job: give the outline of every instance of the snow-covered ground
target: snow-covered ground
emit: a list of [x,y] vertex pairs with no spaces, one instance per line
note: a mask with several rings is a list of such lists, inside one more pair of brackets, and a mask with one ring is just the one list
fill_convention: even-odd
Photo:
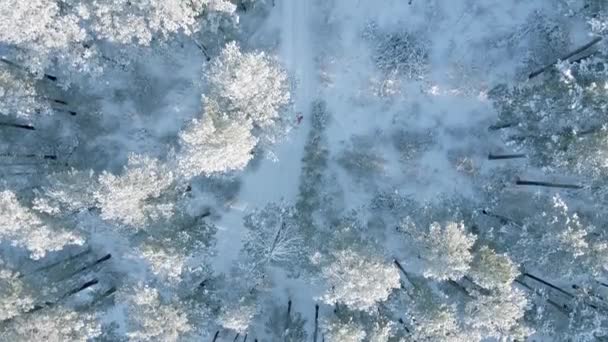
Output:
[[[284,201],[293,203],[297,195],[301,168],[301,161],[306,137],[310,128],[309,115],[310,105],[315,95],[317,73],[314,61],[314,46],[311,41],[310,18],[313,5],[313,1],[278,1],[269,16],[270,20],[278,20],[280,31],[280,42],[279,59],[295,79],[296,87],[292,96],[293,106],[285,115],[288,120],[296,121],[298,113],[304,116],[300,124],[295,125],[290,134],[273,149],[273,156],[269,156],[247,169],[240,179],[242,186],[236,201],[230,204],[230,209],[218,224],[218,254],[214,261],[217,272],[226,271],[238,255],[243,231],[243,217],[252,209],[263,207],[266,203]],[[265,28],[274,28],[277,24],[273,22]]]
[[[309,130],[311,102],[318,99],[326,102],[332,118],[325,133],[330,151],[329,173],[335,174],[345,198],[345,209],[356,208],[367,203],[378,190],[410,195],[420,201],[438,200],[452,194],[475,197],[480,185],[478,175],[489,173],[498,164],[487,161],[488,153],[504,150],[497,136],[486,129],[496,121],[496,114],[487,98],[487,92],[498,84],[521,82],[531,66],[526,59],[530,32],[521,32],[523,26],[537,10],[548,15],[555,9],[546,6],[546,2],[441,0],[419,1],[388,0],[383,2],[342,0],[316,1],[278,0],[261,31],[278,29],[280,34],[279,58],[298,82],[293,94],[293,109],[285,115],[294,119],[299,111],[305,116],[303,122],[292,131],[287,140],[279,143],[274,150],[277,160],[265,159],[248,169],[241,177],[242,187],[230,210],[222,214],[218,235],[217,254],[214,264],[217,272],[226,272],[237,258],[243,233],[243,217],[254,208],[261,208],[273,201],[294,202],[297,196],[304,148]],[[372,23],[378,32],[384,34],[409,33],[425,51],[423,72],[408,77],[380,70],[374,60],[379,37],[364,38]],[[290,295],[296,308],[311,322],[316,294],[314,287],[305,281],[288,279],[279,273],[274,275],[274,296]],[[371,179],[355,177],[339,163],[346,150],[357,151],[368,148],[376,158],[382,171]],[[415,136],[422,142],[420,146],[412,146],[412,155],[404,157],[396,142],[396,136]],[[384,253],[388,257],[402,257],[406,252],[400,238],[387,238]],[[571,38],[575,45],[586,38],[577,36]]]

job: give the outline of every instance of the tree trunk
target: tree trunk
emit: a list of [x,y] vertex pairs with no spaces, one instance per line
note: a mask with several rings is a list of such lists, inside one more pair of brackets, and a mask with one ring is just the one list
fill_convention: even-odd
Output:
[[87,248],[87,249],[74,255],[67,258],[50,264],[37,269],[29,273],[25,274],[19,274],[18,278],[20,278],[44,271],[54,267],[61,264],[78,258],[91,252],[91,248]]
[[217,331],[216,332],[213,338],[212,342],[216,342],[217,339],[219,335],[220,331],[219,330]]
[[553,67],[558,61],[562,61],[567,60],[572,57],[586,50],[601,41],[603,37],[596,37],[590,42],[558,59],[531,73],[528,77],[529,80],[539,75]]
[[518,223],[514,220],[508,217],[498,214],[483,209],[481,212],[485,215],[491,217],[495,218],[499,220],[501,224],[506,224],[511,223],[521,227],[521,224]]
[[75,271],[68,274],[67,276],[63,276],[63,277],[59,279],[59,281],[72,277],[77,274],[84,272],[84,271],[110,259],[111,259],[111,254],[107,254],[102,257],[94,261],[94,262],[84,266]]
[[511,127],[516,126],[516,123],[503,123],[499,124],[491,125],[488,129],[492,131],[498,130]]
[[78,113],[74,111],[66,109],[58,108],[56,107],[52,107],[53,110],[60,112],[64,112],[70,114],[72,116],[76,116]]
[[576,297],[572,294],[550,283],[549,282],[528,273],[523,273],[522,276],[530,278],[547,286],[569,297],[570,299]]
[[448,283],[460,291],[466,296],[470,298],[474,298],[473,297],[465,287],[453,280],[449,280]]
[[11,123],[0,122],[0,126],[11,127],[15,128],[19,128],[29,130],[35,130],[35,127],[30,125],[23,124],[19,124]]
[[291,321],[291,315],[292,301],[290,300],[289,299],[288,304],[287,313],[285,323],[284,332],[285,332],[289,329]]
[[99,281],[97,279],[93,279],[84,283],[84,284],[77,288],[70,291],[61,298],[65,298],[71,296],[80,292],[88,288],[97,284],[98,284]]
[[238,339],[240,335],[241,334],[237,333],[233,341],[234,342],[236,342]]
[[489,153],[488,158],[488,160],[494,160],[511,159],[526,158],[526,155],[524,154],[508,154],[500,155]]
[[193,39],[193,41],[197,47],[201,50],[206,58],[207,63],[208,62],[211,60],[210,56],[207,51],[206,47],[201,43],[200,43],[195,39]]
[[[549,298],[545,298],[546,301],[553,306],[561,313],[565,315],[567,317],[569,317],[569,311],[564,308],[550,299]],[[540,296],[533,288],[521,281],[517,279],[513,281],[524,287],[524,288],[538,296]]]
[[315,314],[314,329],[313,338],[313,342],[317,342],[318,336],[318,322],[319,310],[319,306],[317,303],[315,306]]
[[107,290],[93,301],[91,304],[92,305],[93,305],[99,302],[115,293],[117,291],[116,287],[111,287],[111,288]]
[[5,154],[0,154],[0,157],[24,158],[36,158],[50,160],[57,160],[57,156],[55,155],[45,155],[27,154],[23,154],[3,153]]
[[394,258],[393,261],[394,263],[397,267],[403,274],[408,282],[410,283],[412,287],[416,288],[415,284],[412,282],[408,274],[396,258]]
[[549,182],[535,181],[522,180],[518,178],[516,180],[516,184],[519,185],[535,186],[548,187],[558,188],[577,189],[583,189],[584,187],[580,185],[570,184],[565,184]]
[[[2,62],[10,66],[14,67],[18,69],[24,70],[28,71],[24,67],[19,65],[16,63],[0,57],[0,62]],[[50,75],[45,73],[43,77],[54,82],[57,81],[57,77]]]

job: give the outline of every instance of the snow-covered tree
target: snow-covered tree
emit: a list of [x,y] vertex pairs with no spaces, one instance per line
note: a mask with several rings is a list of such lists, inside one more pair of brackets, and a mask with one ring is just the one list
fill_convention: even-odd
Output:
[[181,279],[182,273],[185,269],[186,256],[173,248],[164,248],[150,244],[145,244],[140,249],[141,254],[143,257],[149,264],[152,273],[171,282],[179,282]]
[[8,268],[6,266],[2,260],[0,260],[0,322],[10,319],[34,307],[34,300],[29,291],[32,291],[27,286],[20,278],[19,273],[14,272]]
[[66,341],[85,342],[90,341],[101,334],[101,326],[91,314],[77,312],[67,308],[61,307],[54,307],[41,310],[25,315],[20,316],[11,321],[5,329],[0,329],[0,340],[7,341],[37,341],[60,342]]
[[487,246],[483,246],[475,254],[468,274],[476,284],[485,289],[492,290],[508,290],[519,273],[517,267],[507,255],[496,254],[496,252]]
[[500,122],[510,127],[502,130],[507,143],[517,149],[522,149],[529,153],[529,159],[533,165],[540,166],[549,171],[559,170],[596,177],[600,175],[605,175],[607,170],[608,148],[606,141],[608,117],[605,110],[608,105],[605,83],[608,73],[608,65],[598,59],[588,59],[579,63],[559,62],[556,67],[558,74],[550,76],[546,82],[511,88],[504,86],[495,88],[490,94],[498,110]]
[[430,278],[442,281],[450,279],[457,280],[463,277],[469,269],[473,256],[471,253],[471,249],[476,240],[476,236],[466,232],[463,222],[447,222],[443,226],[437,222],[433,222],[426,231],[421,231],[414,227],[413,228],[408,225],[403,227],[406,231],[409,231],[414,238],[420,245],[420,253],[422,258],[425,262],[424,276]]
[[370,311],[380,302],[386,300],[393,290],[400,287],[400,280],[398,271],[393,265],[378,258],[370,257],[352,250],[344,250],[333,253],[335,260],[321,271],[327,283],[328,290],[319,298],[330,305],[336,303],[344,304],[355,310]]
[[132,341],[179,341],[182,336],[192,330],[192,326],[183,310],[177,304],[167,303],[161,300],[160,294],[156,289],[143,285],[138,285],[121,294],[127,304],[128,319],[127,326],[127,337]]
[[35,86],[35,80],[27,76],[20,72],[6,68],[0,68],[0,115],[4,115],[28,119],[37,114],[49,114],[51,109],[48,101],[43,96],[39,94]]
[[212,103],[207,103],[205,115],[201,120],[194,120],[187,129],[180,134],[180,140],[181,150],[178,156],[178,164],[181,173],[188,177],[200,175],[207,175],[244,169],[253,157],[252,152],[258,141],[252,134],[252,126],[249,120],[237,121],[230,121],[225,119],[226,115],[220,112],[218,107]]
[[271,266],[282,266],[288,269],[292,269],[305,256],[305,248],[301,231],[298,214],[295,208],[284,204],[269,203],[265,208],[255,211],[244,218],[244,224],[247,229],[247,233],[243,249],[249,259],[247,268],[259,272],[264,272],[266,267]]
[[15,193],[5,190],[0,193],[0,225],[2,228],[0,231],[0,240],[9,240],[13,245],[24,247],[29,250],[33,259],[38,259],[43,257],[49,252],[62,250],[66,245],[81,245],[85,242],[82,237],[75,233],[67,230],[55,229],[34,212],[19,202]]
[[239,333],[245,333],[250,326],[257,312],[256,307],[250,303],[244,303],[242,300],[237,303],[229,304],[223,308],[217,320],[218,324],[224,328]]
[[146,156],[131,154],[128,163],[124,168],[123,173],[119,176],[104,171],[99,177],[99,187],[95,193],[95,197],[101,209],[101,218],[108,220],[115,220],[121,223],[137,228],[141,228],[148,222],[173,216],[173,204],[169,202],[163,202],[160,197],[174,184],[175,177],[169,167],[158,160]]
[[437,341],[456,342],[465,340],[472,341],[462,329],[458,321],[457,313],[454,307],[444,304],[440,305],[426,305],[424,306],[418,305],[413,309],[409,309],[410,313],[413,317],[414,324],[412,326],[411,338],[416,341]]
[[373,52],[372,57],[377,67],[382,71],[388,73],[395,73],[410,79],[422,79],[429,70],[429,63],[428,42],[425,41],[424,34],[419,32],[409,32],[404,30],[389,32],[384,32],[378,28],[377,23],[371,22],[365,27],[364,36],[373,46]]
[[53,173],[47,177],[46,182],[37,192],[37,196],[34,201],[33,209],[54,216],[60,216],[74,213],[84,209],[92,208],[96,206],[95,193],[98,189],[98,182],[92,170],[86,171],[81,171],[73,169],[63,172]]
[[74,13],[65,13],[64,3],[59,1],[45,0],[35,0],[24,2],[16,0],[7,0],[0,3],[0,42],[14,48],[14,54],[18,63],[22,63],[26,68],[42,77],[44,71],[52,63],[57,62],[63,66],[78,71],[97,71],[89,61],[95,54],[92,49],[85,48],[85,42],[88,38],[87,32],[80,26],[80,18]]
[[367,334],[362,327],[352,320],[334,319],[323,321],[322,326],[322,331],[327,342],[359,342],[364,340]]
[[368,338],[370,342],[388,342],[394,335],[396,325],[392,322],[383,322],[379,321],[373,323],[373,328],[369,334]]
[[[88,21],[97,39],[103,39],[124,44],[136,43],[149,46],[153,39],[158,37],[166,39],[172,34],[179,32],[189,35],[201,29],[217,30],[217,19],[213,17],[221,14],[230,15],[234,13],[236,6],[227,0],[197,0],[193,1],[179,0],[160,0],[138,1],[117,0],[105,1],[72,0],[74,8],[81,18]],[[205,20],[200,20],[201,16]]]
[[273,305],[270,312],[268,319],[265,325],[265,330],[272,338],[272,340],[279,340],[287,342],[298,342],[307,340],[307,335],[305,327],[307,321],[302,316],[302,314],[296,311],[291,308],[291,301],[289,301],[288,307]]
[[503,291],[490,295],[477,294],[474,299],[466,304],[465,311],[465,323],[470,329],[470,334],[476,334],[480,340],[491,338],[502,340],[519,340],[525,338],[533,332],[523,325],[523,318],[528,305],[527,299],[523,291],[515,288],[510,291]]
[[547,275],[560,274],[564,276],[585,275],[589,277],[598,276],[604,272],[604,266],[608,257],[608,247],[607,240],[593,223],[587,215],[581,217],[576,211],[569,207],[565,199],[559,195],[549,196],[540,195],[535,197],[534,203],[529,207],[530,211],[516,224],[510,224],[504,247],[512,258],[526,267],[537,269]]
[[250,120],[256,128],[268,128],[275,125],[280,119],[281,110],[289,103],[290,97],[288,78],[286,72],[278,65],[277,61],[263,53],[242,52],[237,43],[231,42],[226,45],[220,54],[211,64],[206,74],[206,78],[209,84],[209,97],[216,101],[222,109],[232,120],[241,122]]

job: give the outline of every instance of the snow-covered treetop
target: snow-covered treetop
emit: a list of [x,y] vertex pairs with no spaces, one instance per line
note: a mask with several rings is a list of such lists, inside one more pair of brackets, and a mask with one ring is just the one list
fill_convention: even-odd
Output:
[[485,289],[492,290],[506,291],[510,289],[512,283],[519,274],[517,267],[507,255],[496,254],[495,251],[486,246],[482,246],[475,254],[468,274],[473,280],[477,284]]
[[322,325],[322,329],[325,339],[329,342],[359,342],[364,340],[367,335],[364,329],[351,319],[352,320],[329,319],[323,322]]
[[222,310],[217,320],[218,324],[227,329],[232,330],[238,333],[242,333],[246,332],[252,322],[253,319],[257,312],[255,306],[248,303],[239,302],[225,307]]
[[469,340],[470,337],[462,329],[458,322],[457,312],[453,306],[441,305],[442,306],[421,308],[414,313],[415,324],[413,326],[412,336],[413,340],[420,341],[434,341],[457,342],[465,340]]
[[450,279],[457,280],[461,278],[468,272],[473,256],[471,253],[471,249],[476,240],[476,236],[466,232],[463,222],[447,222],[442,226],[439,222],[434,222],[429,226],[428,230],[421,230],[409,224],[402,225],[402,229],[409,232],[420,245],[420,253],[422,258],[425,262],[424,276],[441,281]]
[[180,141],[181,149],[178,155],[178,163],[180,172],[188,177],[229,172],[243,169],[253,157],[252,152],[258,141],[252,134],[252,125],[248,120],[240,121],[230,121],[223,118],[227,115],[220,112],[218,107],[211,103],[207,103],[203,119],[193,121],[180,135]]
[[398,271],[395,266],[379,259],[366,256],[351,250],[345,250],[334,253],[335,260],[322,270],[323,277],[326,281],[328,290],[319,298],[329,305],[336,303],[344,304],[355,310],[370,311],[380,302],[386,300],[393,290],[400,287],[400,279]]
[[60,342],[66,341],[83,342],[90,341],[101,334],[101,326],[91,314],[74,311],[70,309],[62,307],[54,307],[41,310],[15,318],[7,329],[0,330],[0,340],[7,341],[37,341]]
[[523,324],[523,318],[528,306],[528,301],[524,291],[517,289],[513,289],[512,291],[502,292],[496,295],[487,295],[477,294],[474,299],[466,304],[465,311],[465,318],[464,322],[470,335],[474,336],[481,341],[485,339],[492,338],[499,340],[517,340],[524,339],[533,332]]
[[525,229],[516,243],[507,247],[511,250],[512,257],[518,258],[527,266],[533,266],[549,274],[558,272],[564,276],[571,276],[577,274],[584,274],[597,276],[605,272],[605,266],[608,259],[608,243],[599,235],[595,234],[597,228],[579,216],[577,212],[569,208],[564,198],[558,195],[547,198],[542,198],[541,206],[537,212],[526,218],[523,222]]
[[578,63],[572,63],[565,61],[559,62],[556,67],[558,72],[551,75],[544,83],[536,83],[510,88],[504,86],[496,88],[489,93],[499,113],[500,122],[513,126],[503,131],[507,143],[517,148],[529,150],[531,163],[550,170],[555,168],[593,176],[607,173],[608,147],[605,141],[607,133],[606,124],[608,120],[605,109],[608,105],[606,81],[608,77],[608,67],[602,60],[589,58]]
[[163,248],[163,247],[150,244],[145,244],[140,249],[141,254],[150,265],[151,272],[162,279],[164,279],[170,283],[176,283],[182,280],[182,273],[186,268],[186,255],[172,248]]
[[27,68],[40,74],[50,63],[52,58],[58,59],[62,64],[76,68],[87,68],[88,60],[91,56],[91,51],[87,51],[82,44],[88,39],[86,31],[80,25],[80,18],[75,14],[64,14],[63,2],[51,0],[34,0],[25,2],[17,0],[7,0],[0,3],[0,42],[10,46],[18,47],[19,51],[18,56],[25,64]]
[[43,257],[49,252],[62,250],[64,246],[74,244],[81,245],[85,242],[82,237],[73,232],[61,230],[53,229],[39,216],[34,212],[20,203],[13,191],[5,191],[0,192],[0,233],[0,240],[9,240],[13,245],[24,247],[29,250],[33,259],[38,259]]
[[243,249],[247,255],[251,258],[251,269],[264,268],[271,265],[281,265],[291,268],[304,257],[305,248],[297,213],[294,207],[283,204],[270,203],[265,208],[255,211],[244,218],[244,225],[248,229]]
[[29,290],[20,278],[19,274],[7,268],[4,262],[0,259],[0,322],[13,318],[30,309],[34,306],[34,301],[28,290]]
[[126,44],[134,42],[143,45],[149,45],[154,38],[158,36],[165,38],[171,34],[179,31],[189,35],[201,29],[201,22],[199,18],[207,12],[222,12],[231,15],[237,7],[228,1],[222,0],[197,0],[193,1],[179,0],[159,0],[133,1],[123,0],[101,1],[73,1],[73,5],[79,15],[84,19],[90,22],[91,27],[97,38]]
[[98,184],[97,179],[92,170],[86,171],[81,171],[72,169],[64,172],[53,173],[47,177],[47,182],[38,193],[34,203],[33,209],[47,214],[60,216],[69,214],[96,206],[94,193],[98,190]]
[[95,197],[101,208],[101,218],[108,220],[115,220],[121,223],[135,227],[140,228],[148,222],[172,216],[173,212],[173,204],[160,202],[159,197],[174,184],[174,175],[167,165],[162,164],[159,160],[139,155],[131,154],[122,174],[118,176],[104,171],[99,177],[99,188],[95,193]]
[[262,52],[255,53],[242,51],[236,42],[231,42],[226,45],[218,57],[213,60],[206,74],[206,78],[209,84],[209,97],[216,101],[225,113],[233,120],[239,121],[250,120],[255,127],[267,128],[277,123],[282,108],[289,103],[290,97],[288,77],[285,71],[279,67],[277,61]]
[[31,77],[26,77],[22,73],[6,68],[0,68],[0,115],[5,115],[19,117],[28,119],[35,114],[48,114],[50,110],[49,102],[37,93],[34,81]]
[[191,324],[182,309],[175,305],[165,303],[161,300],[159,292],[155,289],[144,285],[138,285],[119,294],[120,298],[123,298],[127,304],[128,319],[127,326],[127,335],[130,341],[165,341],[172,342],[179,341],[183,334],[187,333],[192,330]]

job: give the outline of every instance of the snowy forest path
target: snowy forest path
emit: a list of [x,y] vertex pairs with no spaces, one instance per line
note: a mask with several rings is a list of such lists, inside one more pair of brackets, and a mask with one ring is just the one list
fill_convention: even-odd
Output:
[[[252,209],[265,207],[266,203],[284,201],[293,203],[298,193],[303,151],[310,126],[310,110],[314,95],[316,72],[310,34],[310,17],[312,1],[278,1],[268,17],[269,21],[277,20],[268,27],[279,26],[280,42],[278,58],[295,80],[296,85],[292,94],[292,106],[283,116],[294,123],[295,127],[284,141],[280,141],[273,150],[272,155],[261,159],[241,177],[241,189],[231,211],[225,213],[219,224],[217,255],[214,265],[218,272],[228,271],[234,260],[238,259],[238,254],[244,233],[243,218]],[[305,117],[298,124],[296,116],[300,113]]]

